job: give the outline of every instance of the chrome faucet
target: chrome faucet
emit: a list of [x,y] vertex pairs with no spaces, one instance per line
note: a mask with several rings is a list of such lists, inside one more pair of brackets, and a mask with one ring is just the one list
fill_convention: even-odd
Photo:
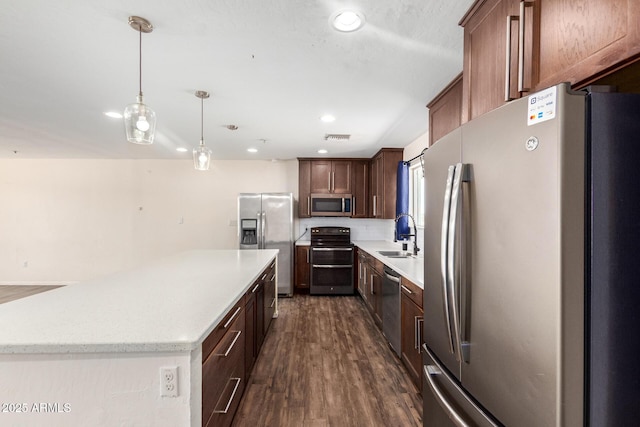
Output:
[[[417,229],[414,218],[411,214],[405,213],[401,213],[396,216],[395,220],[394,235],[394,242],[397,242],[398,237],[414,237],[413,254],[415,256],[417,256],[419,250],[417,243]],[[403,234],[397,235],[397,223],[399,219],[406,216],[410,218],[413,224],[414,234]]]

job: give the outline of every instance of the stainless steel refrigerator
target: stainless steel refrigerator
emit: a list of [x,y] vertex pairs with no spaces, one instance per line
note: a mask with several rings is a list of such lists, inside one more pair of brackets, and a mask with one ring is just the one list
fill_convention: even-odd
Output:
[[241,193],[238,197],[238,232],[240,249],[278,249],[277,266],[278,295],[293,296],[293,246],[294,242],[293,221],[293,193]]
[[637,426],[640,412],[640,95],[594,92],[572,92],[565,83],[521,99],[468,122],[430,147],[424,154],[426,198],[423,376],[424,426]]

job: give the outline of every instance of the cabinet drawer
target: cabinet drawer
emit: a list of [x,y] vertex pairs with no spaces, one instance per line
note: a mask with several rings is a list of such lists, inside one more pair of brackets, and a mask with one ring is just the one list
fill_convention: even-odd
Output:
[[245,386],[245,374],[244,370],[245,356],[245,342],[243,334],[245,327],[245,316],[242,308],[228,326],[226,332],[204,361],[202,371],[202,418],[204,426],[225,426],[230,425]]
[[423,290],[417,285],[405,277],[401,277],[401,292],[405,295],[410,299],[421,309],[423,308]]
[[225,334],[232,326],[232,324],[241,313],[244,305],[244,298],[243,296],[224,317],[204,341],[202,345],[202,361],[206,360],[216,346]]

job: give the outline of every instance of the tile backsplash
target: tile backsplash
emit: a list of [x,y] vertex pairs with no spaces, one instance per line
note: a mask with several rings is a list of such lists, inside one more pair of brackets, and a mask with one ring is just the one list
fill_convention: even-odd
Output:
[[[349,227],[351,230],[351,241],[366,240],[378,240],[393,241],[394,237],[394,220],[374,219],[359,219],[335,217],[315,217],[313,218],[300,218],[298,224],[298,233],[296,237],[301,241],[310,241],[309,232],[305,233],[305,229],[317,226],[338,226]],[[418,247],[423,248],[423,229],[418,229]]]

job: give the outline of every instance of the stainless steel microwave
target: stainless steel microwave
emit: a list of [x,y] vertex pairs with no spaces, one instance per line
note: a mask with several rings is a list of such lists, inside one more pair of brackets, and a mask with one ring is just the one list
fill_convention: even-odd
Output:
[[312,193],[310,199],[310,212],[311,216],[343,216],[348,217],[352,216],[352,194],[324,194]]

